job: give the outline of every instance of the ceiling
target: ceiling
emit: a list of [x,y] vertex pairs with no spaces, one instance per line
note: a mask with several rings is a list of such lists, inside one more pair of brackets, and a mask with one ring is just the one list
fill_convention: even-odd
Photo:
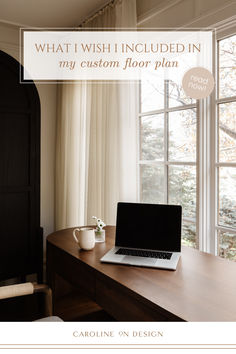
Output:
[[0,21],[23,26],[42,27],[69,27],[78,26],[82,20],[93,14],[97,10],[106,4],[109,0],[0,0]]

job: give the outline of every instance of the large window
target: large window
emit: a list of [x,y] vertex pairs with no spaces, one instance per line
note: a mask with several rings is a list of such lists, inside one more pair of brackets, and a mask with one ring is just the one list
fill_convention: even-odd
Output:
[[[139,158],[140,198],[141,202],[181,204],[183,208],[183,223],[182,236],[183,244],[199,249],[199,232],[204,239],[215,237],[215,252],[224,257],[236,260],[236,86],[236,36],[231,36],[217,41],[217,67],[218,83],[216,103],[217,109],[211,111],[208,117],[204,116],[205,109],[200,109],[199,103],[187,97],[179,84],[173,80],[155,80],[151,78],[141,81],[140,90],[139,139]],[[201,135],[205,135],[203,122],[210,116],[214,126],[210,136],[216,146],[214,152],[210,149],[212,156],[207,160],[208,164],[201,162],[201,157],[208,152],[199,153],[210,145],[205,140],[206,146],[199,145],[204,141]],[[207,218],[211,218],[211,233],[207,226],[204,231],[200,224]],[[212,195],[215,202],[211,204],[206,201],[208,195]],[[213,173],[209,173],[212,167],[212,161],[215,161]],[[208,172],[211,180],[204,178]],[[209,210],[214,204],[215,212]],[[203,211],[205,218],[200,217]]]
[[217,215],[216,220],[216,231],[218,254],[223,257],[236,260],[236,34],[218,41],[218,46],[217,50],[218,56],[218,78],[216,106],[217,121],[216,158],[215,170],[217,183],[216,194]]

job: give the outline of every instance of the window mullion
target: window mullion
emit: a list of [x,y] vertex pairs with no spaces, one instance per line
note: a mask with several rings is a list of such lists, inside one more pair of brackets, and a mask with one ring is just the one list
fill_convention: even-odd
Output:
[[208,209],[209,221],[209,233],[208,238],[209,248],[209,252],[217,256],[218,245],[215,227],[217,223],[218,203],[218,182],[217,184],[218,175],[217,170],[215,164],[217,162],[218,146],[218,115],[216,103],[216,99],[218,95],[219,89],[219,64],[218,66],[219,58],[219,51],[218,44],[215,39],[213,42],[213,74],[216,79],[216,83],[215,88],[212,94],[211,105],[211,110],[209,131],[210,129],[209,139],[210,137],[210,149],[209,170],[209,176],[210,185],[208,185],[210,198],[209,203]]
[[[174,107],[166,107],[165,106],[164,111],[169,112],[182,111],[191,109],[196,108],[196,104],[195,103],[193,104],[187,104]],[[159,114],[163,113],[163,109],[160,109],[156,110],[144,112],[140,112],[139,114],[139,117],[153,115]]]
[[236,96],[230,96],[232,97],[228,97],[220,98],[216,100],[216,104],[220,105],[218,104],[228,103],[235,102],[236,100]]
[[168,80],[165,80],[164,83],[164,189],[165,187],[164,196],[164,202],[167,203],[168,203],[168,164],[167,166],[168,158],[168,114],[167,110],[168,106],[169,83]]
[[[215,169],[216,153],[216,137],[217,129],[216,125],[215,100],[216,91],[215,89],[211,96],[199,102],[199,111],[198,144],[198,151],[197,162],[198,168],[197,189],[198,191],[197,196],[198,200],[197,221],[197,228],[199,239],[199,250],[206,252],[216,254],[217,245],[215,228],[216,216],[216,209],[217,205],[216,200],[216,173]],[[214,76],[215,64],[215,56],[213,55],[212,71]],[[216,49],[213,42],[213,53],[215,53]]]
[[199,243],[199,250],[206,252],[211,252],[211,242],[210,235],[214,229],[214,225],[210,223],[213,203],[212,196],[210,189],[212,185],[212,167],[210,167],[211,161],[211,144],[212,134],[211,127],[209,99],[206,99],[199,102],[198,116],[199,120],[198,129],[198,143],[197,166],[197,198],[198,202],[197,215],[197,228]]

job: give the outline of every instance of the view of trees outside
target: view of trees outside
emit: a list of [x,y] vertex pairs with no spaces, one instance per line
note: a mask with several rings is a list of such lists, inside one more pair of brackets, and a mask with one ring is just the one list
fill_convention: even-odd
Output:
[[235,70],[236,64],[236,34],[223,40],[219,41],[219,98],[231,97],[236,95],[236,68]]
[[196,110],[194,107],[193,109],[189,109],[172,112],[169,113],[168,118],[168,129],[169,133],[168,142],[168,160],[173,161],[181,161],[196,162],[196,122],[197,124],[196,115]]
[[219,225],[232,227],[236,228],[236,168],[232,167],[220,167],[219,170]]
[[[236,162],[236,121],[235,117],[236,107],[236,102],[232,102],[219,105],[219,129],[220,127],[219,134],[219,162]],[[236,72],[236,67],[235,70]]]
[[219,138],[218,155],[218,163],[227,163],[230,165],[219,167],[218,172],[218,189],[219,193],[218,198],[219,207],[218,224],[220,226],[233,228],[235,232],[225,232],[222,230],[218,230],[218,247],[220,256],[236,261],[236,165],[231,165],[236,163],[236,34],[223,40],[219,41],[219,99],[234,97],[231,102],[223,103],[223,102],[218,105],[218,119],[219,129],[218,134]]
[[140,131],[141,141],[141,160],[156,160],[163,161],[164,157],[164,114],[156,114],[158,115],[145,116],[141,117]]
[[192,104],[196,103],[196,100],[191,98],[187,96],[186,95],[181,85],[178,83],[172,80],[169,80],[169,107],[176,107],[181,105]]
[[234,233],[218,231],[219,249],[219,255],[224,258],[226,258],[234,261],[236,260],[235,258],[236,240],[236,234]]
[[141,103],[141,112],[150,112],[156,110],[163,109],[164,107],[164,85],[163,81],[156,80],[151,76],[146,75],[145,80],[142,80],[141,87],[142,100]]
[[148,165],[142,165],[141,168],[141,198],[142,202],[151,203],[158,203],[163,204],[164,202],[164,168],[161,166],[154,166],[150,165],[146,164]]
[[169,193],[168,194],[168,200],[170,204],[179,204],[183,206],[182,214],[183,212],[183,217],[196,219],[196,166],[169,166],[169,170],[168,177],[169,181],[168,186]]

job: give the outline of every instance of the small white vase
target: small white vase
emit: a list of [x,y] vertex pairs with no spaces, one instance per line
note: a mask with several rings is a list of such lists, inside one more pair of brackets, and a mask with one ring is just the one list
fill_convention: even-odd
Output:
[[105,242],[105,230],[97,231],[95,229],[95,242],[98,243]]

